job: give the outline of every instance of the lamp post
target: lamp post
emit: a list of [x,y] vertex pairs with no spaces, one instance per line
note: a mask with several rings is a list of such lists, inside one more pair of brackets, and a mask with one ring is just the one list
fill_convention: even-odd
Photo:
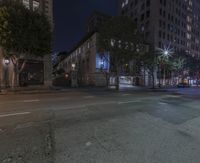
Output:
[[163,54],[166,56],[168,56],[169,55],[169,51],[167,50],[165,50]]
[[[170,56],[174,53],[173,48],[169,47],[172,45],[170,43],[168,46],[164,45],[164,48],[156,48],[158,53],[160,56],[157,58],[160,59],[160,63],[161,62],[165,61],[164,62],[169,59]],[[163,79],[163,85],[165,85],[165,80],[166,76],[165,72],[166,74],[165,69],[165,65],[163,65],[164,67],[163,72],[164,70]],[[159,70],[160,68],[159,72],[160,70],[159,81],[159,88],[161,84],[160,83],[160,79],[162,75],[161,72],[161,65],[159,62]]]
[[6,58],[4,60],[5,67],[6,65],[5,72],[5,86],[8,87],[8,76],[9,78],[8,71],[8,66],[10,63],[10,59]]
[[5,67],[4,72],[5,70],[4,75],[3,79],[2,80],[0,77],[0,92],[2,92],[2,83],[4,82],[2,82],[4,79],[5,83],[5,86],[7,86],[8,73],[7,75],[8,71],[8,66],[10,63],[10,59],[6,58],[3,59],[3,64]]
[[77,87],[78,86],[77,81],[77,77],[76,64],[74,63],[72,63],[71,68],[72,66],[71,77],[71,86],[73,87]]
[[71,66],[73,71],[75,70],[76,66],[75,62],[74,64],[73,62]]
[[[163,73],[164,71],[163,78],[163,85],[167,84],[166,83],[166,73],[165,69],[166,69],[164,64],[164,68]],[[169,51],[167,50],[165,50],[163,54],[164,58],[167,58],[168,60],[169,55]]]
[[4,59],[4,63],[7,67],[10,63],[10,60],[6,58]]
[[104,68],[104,63],[103,58],[100,62],[100,68],[102,72]]

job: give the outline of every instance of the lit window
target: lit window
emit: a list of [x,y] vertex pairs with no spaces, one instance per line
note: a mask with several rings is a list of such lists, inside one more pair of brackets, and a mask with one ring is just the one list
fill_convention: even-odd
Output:
[[26,8],[30,9],[30,1],[28,0],[23,0],[23,4]]
[[129,0],[124,0],[122,3],[122,8],[123,8],[127,5],[128,5]]
[[39,7],[39,2],[34,0],[33,1],[33,11],[37,10]]
[[191,34],[187,33],[187,39],[191,40],[189,39],[191,39]]
[[87,47],[89,50],[90,46],[90,42],[87,43]]

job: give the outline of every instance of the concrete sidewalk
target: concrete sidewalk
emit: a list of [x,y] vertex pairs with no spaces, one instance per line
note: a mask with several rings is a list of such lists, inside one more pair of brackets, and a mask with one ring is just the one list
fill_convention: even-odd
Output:
[[98,91],[96,92],[105,91],[113,91],[113,90],[103,87],[86,87],[72,88],[64,87],[66,88],[62,87],[27,87],[25,88],[17,88],[13,89],[9,88],[10,89],[4,89],[0,90],[0,95],[6,95],[23,94],[38,94],[55,93],[70,92],[81,91]]
[[200,88],[198,87],[193,87],[189,88],[177,88],[165,89],[170,92],[175,92],[180,94],[185,95],[191,96],[200,97]]
[[1,89],[0,91],[0,95],[4,95],[17,94],[32,94],[45,93],[49,93],[59,91],[57,90],[52,87],[36,86],[34,87],[20,87],[12,89],[12,88]]
[[149,89],[150,88],[138,87],[133,87],[129,88],[125,87],[120,88],[120,90],[118,91],[115,88],[111,87],[108,88],[104,87],[79,87],[75,88],[63,87],[27,87],[25,88],[17,88],[13,90],[14,89],[3,89],[0,91],[0,95],[6,95],[23,94],[39,94],[54,93],[71,92],[81,91],[83,92],[123,92],[140,91],[148,91]]
[[157,88],[153,89],[148,87],[138,87],[134,86],[136,87],[121,87],[119,91],[115,90],[115,88],[113,87],[105,88],[107,87],[80,87],[76,88],[62,87],[28,87],[24,88],[8,89],[2,89],[4,90],[0,91],[0,95],[5,95],[24,94],[46,94],[53,93],[72,92],[80,91],[85,92],[133,92],[137,91],[146,92],[166,92],[179,94],[193,96],[199,96],[200,98],[200,88]]

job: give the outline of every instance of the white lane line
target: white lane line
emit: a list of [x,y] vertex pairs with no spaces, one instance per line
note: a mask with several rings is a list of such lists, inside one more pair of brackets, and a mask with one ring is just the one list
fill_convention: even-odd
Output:
[[114,101],[110,101],[106,102],[101,102],[93,103],[84,105],[82,106],[88,107],[86,106],[91,106],[102,105],[113,104],[117,103]]
[[[110,101],[106,102],[101,102],[86,104],[78,105],[66,106],[63,108],[59,109],[60,110],[68,110],[78,108],[86,108],[91,106],[104,105],[115,104],[118,102],[114,101]],[[57,108],[53,108],[53,110],[58,110]]]
[[88,147],[92,145],[92,143],[91,142],[87,142],[86,145],[87,147],[88,145]]
[[122,94],[122,96],[130,96],[132,94]]
[[178,98],[182,97],[179,95],[166,95],[166,97]]
[[86,99],[90,99],[95,97],[93,96],[85,96],[82,98]]
[[26,115],[31,113],[29,112],[19,112],[21,113],[16,113],[4,114],[0,114],[0,118],[13,116]]
[[24,100],[19,100],[13,101],[15,100],[10,101],[0,102],[0,105],[6,104],[10,104],[13,103],[11,104],[16,103],[29,103],[36,102],[45,101],[49,101],[50,99],[50,101],[65,100],[69,100],[72,98],[62,97],[58,97],[60,98],[56,98],[52,99],[54,98],[46,99],[38,99]]
[[32,99],[34,100],[24,100],[21,102],[28,103],[35,102],[39,102],[41,100],[37,99]]
[[135,103],[141,102],[141,100],[135,100],[133,101],[128,101],[122,102],[118,102],[119,105],[122,104]]
[[167,105],[167,103],[163,102],[159,102],[160,105]]

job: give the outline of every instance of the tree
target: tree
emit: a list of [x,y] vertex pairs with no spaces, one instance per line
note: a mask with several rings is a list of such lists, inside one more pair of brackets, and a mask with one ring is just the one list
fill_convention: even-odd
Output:
[[200,69],[200,59],[196,57],[194,57],[190,55],[186,55],[185,58],[186,56],[185,60],[186,60],[185,66],[187,70],[190,77],[193,78],[197,78],[198,73],[199,75]]
[[155,73],[157,69],[156,69],[158,65],[158,53],[152,52],[153,53],[148,52],[150,53],[145,53],[142,58],[143,66],[145,72],[146,70],[151,77],[152,79],[152,87],[154,90],[155,86]]
[[177,75],[178,78],[178,82],[179,80],[179,76],[181,75],[184,69],[186,63],[186,59],[182,56],[174,56],[172,60],[172,70],[174,73],[176,77]]
[[182,81],[182,83],[186,76],[191,78],[194,79],[198,79],[198,75],[200,71],[200,62],[199,58],[191,55],[184,52],[179,52],[173,57],[172,62],[173,67],[172,69],[175,73],[176,76],[180,77],[181,75]]
[[109,21],[100,29],[99,34],[99,51],[102,53],[106,51],[109,52],[110,58],[109,56],[109,60],[111,68],[116,75],[117,80],[116,85],[116,89],[119,89],[119,82],[120,68],[128,62],[133,59],[137,57],[144,47],[142,43],[141,38],[134,23],[131,18],[125,17],[114,17]]
[[[45,15],[40,14],[36,11],[32,11],[26,8],[22,5],[16,2],[17,3],[11,2],[13,3],[4,3],[0,5],[0,46],[5,50],[4,57],[9,57],[13,64],[13,69],[12,86],[18,86],[18,78],[19,74],[24,68],[26,64],[26,60],[31,57],[32,58],[41,58],[50,53],[51,49],[51,27],[49,22]],[[21,67],[19,68],[19,59],[23,59],[24,61]]]

